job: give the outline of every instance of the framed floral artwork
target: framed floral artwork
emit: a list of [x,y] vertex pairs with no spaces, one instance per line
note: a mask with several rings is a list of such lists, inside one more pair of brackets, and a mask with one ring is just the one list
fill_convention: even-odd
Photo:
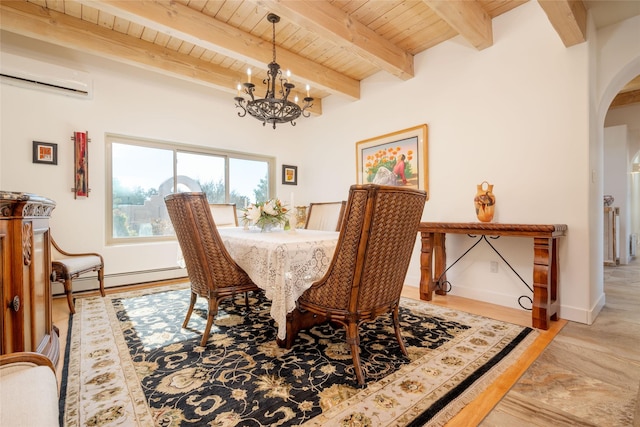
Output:
[[53,143],[41,142],[37,141],[33,141],[33,163],[41,163],[46,164],[57,165],[57,144]]
[[417,188],[428,192],[428,147],[427,124],[413,127],[357,142],[356,147],[357,184],[372,183],[387,185],[406,186],[412,188]]
[[291,185],[297,185],[297,166],[286,165],[282,165],[282,184]]

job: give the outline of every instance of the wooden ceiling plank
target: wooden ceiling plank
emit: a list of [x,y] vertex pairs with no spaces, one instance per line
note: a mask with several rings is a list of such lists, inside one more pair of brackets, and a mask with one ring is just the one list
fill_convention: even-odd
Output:
[[82,5],[75,2],[70,1],[66,1],[68,2],[65,2],[65,8],[64,13],[72,16],[77,18],[81,18],[82,14]]
[[[0,3],[3,30],[84,52],[166,75],[201,84],[231,93],[236,93],[237,73],[190,56],[177,53],[148,42],[75,18],[25,2],[4,2]],[[314,101],[315,107],[311,110],[315,114],[321,114],[321,99]]]
[[[181,4],[168,1],[142,2],[133,1],[91,0],[81,0],[81,3],[106,11],[158,31],[165,32],[186,41],[243,61],[253,66],[266,68],[266,64],[272,61],[272,50],[265,40],[253,36],[225,23],[209,17]],[[301,79],[293,83],[304,84],[309,81],[313,86],[321,87],[332,93],[343,95],[353,100],[360,98],[360,82],[284,49],[278,49],[278,59],[286,64],[296,64],[297,76]]]
[[584,4],[581,0],[537,0],[544,11],[553,27],[560,37],[565,46],[568,47],[582,43],[586,41],[587,10]]
[[466,1],[423,0],[428,6],[465,39],[480,51],[493,45],[492,22],[490,17],[484,10],[479,3]]
[[327,2],[313,1],[302,1],[252,0],[258,5],[291,21],[311,32],[316,33],[343,49],[347,50],[371,63],[377,67],[405,80],[413,78],[414,74],[413,56],[399,48],[341,10]]
[[171,38],[170,36],[163,33],[158,33],[154,41],[155,44],[162,47],[166,47],[169,42]]
[[149,27],[145,27],[141,36],[141,39],[148,42],[153,43],[156,39],[156,37],[158,33],[159,32]]
[[115,20],[115,16],[111,14],[104,12],[100,12],[99,15],[98,20],[98,24],[103,27],[113,30]]
[[91,23],[96,24],[98,23],[99,11],[89,5],[82,5],[82,17],[81,19]]
[[137,38],[141,38],[142,34],[144,30],[144,26],[135,23],[131,23],[130,21],[126,21],[130,23],[129,24],[129,28],[127,32],[127,35]]
[[124,34],[128,33],[130,25],[129,21],[122,19],[123,18],[116,17],[116,18],[114,22],[114,30]]

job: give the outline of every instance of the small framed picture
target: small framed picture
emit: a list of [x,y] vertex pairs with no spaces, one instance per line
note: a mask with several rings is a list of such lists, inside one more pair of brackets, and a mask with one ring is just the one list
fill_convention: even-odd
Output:
[[57,144],[53,143],[41,142],[37,141],[33,141],[33,163],[41,163],[46,164],[57,165]]
[[282,184],[291,185],[297,185],[297,166],[286,165],[282,165]]

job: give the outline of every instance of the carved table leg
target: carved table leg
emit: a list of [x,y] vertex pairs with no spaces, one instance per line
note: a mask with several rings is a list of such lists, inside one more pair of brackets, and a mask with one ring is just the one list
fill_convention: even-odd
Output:
[[431,301],[433,289],[432,256],[433,233],[425,232],[421,232],[421,244],[420,267],[420,298],[423,300]]
[[558,276],[557,242],[555,238],[540,238],[536,237],[534,240],[534,258],[533,283],[534,289],[532,313],[532,323],[533,327],[545,330],[549,329],[550,320],[557,320]]
[[439,295],[447,295],[446,274],[446,254],[445,233],[434,233],[433,249],[434,255],[434,277],[438,281],[431,286],[437,287],[434,292]]

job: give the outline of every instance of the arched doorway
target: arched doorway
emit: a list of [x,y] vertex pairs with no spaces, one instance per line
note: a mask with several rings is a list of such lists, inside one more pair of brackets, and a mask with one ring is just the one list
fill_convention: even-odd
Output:
[[589,236],[590,248],[589,253],[590,301],[594,308],[592,312],[594,319],[605,304],[604,285],[603,244],[604,238],[603,191],[604,173],[603,160],[605,119],[611,104],[617,93],[631,80],[640,73],[640,45],[637,38],[640,15],[625,21],[618,25],[612,25],[599,31],[597,38],[608,42],[598,44],[596,72],[596,77],[591,85],[594,101],[591,119],[590,169],[589,174],[589,221],[592,231]]

